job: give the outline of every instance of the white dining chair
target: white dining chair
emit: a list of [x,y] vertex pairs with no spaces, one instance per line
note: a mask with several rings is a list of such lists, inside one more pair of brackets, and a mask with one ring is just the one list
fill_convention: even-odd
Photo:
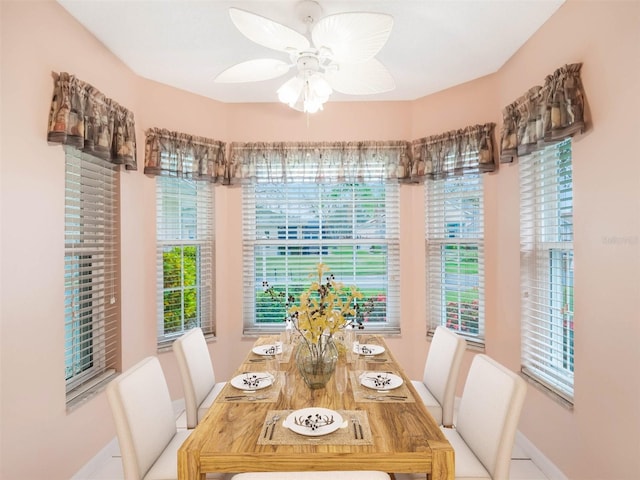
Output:
[[443,326],[438,326],[435,331],[428,353],[424,368],[422,380],[412,380],[413,385],[429,411],[439,425],[449,426],[453,424],[455,393],[461,364],[466,345],[466,341],[459,335]]
[[224,386],[226,382],[216,382],[214,371],[206,340],[201,328],[193,328],[173,342],[173,349],[175,353],[181,377],[184,395],[187,425],[188,430],[194,428],[204,416]]
[[[508,480],[512,451],[518,424],[526,393],[526,382],[516,374],[484,354],[479,354],[474,357],[467,378],[458,411],[455,428],[440,428],[454,449],[455,455],[455,479],[492,480]],[[424,474],[415,475],[395,474],[396,480],[417,479],[424,479]]]
[[243,473],[234,475],[230,480],[390,480],[391,478],[387,473],[374,471],[326,471],[322,472],[308,471],[302,471],[298,472],[267,472]]
[[[114,421],[122,460],[125,480],[164,480],[177,479],[177,451],[192,430],[177,430],[173,407],[165,377],[157,357],[147,357],[127,370],[109,383],[106,390]],[[206,478],[225,478],[223,474]]]

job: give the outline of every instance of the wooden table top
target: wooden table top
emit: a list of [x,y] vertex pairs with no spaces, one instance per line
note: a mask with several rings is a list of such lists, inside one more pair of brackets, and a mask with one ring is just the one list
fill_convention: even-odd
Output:
[[[235,472],[337,470],[374,470],[388,472],[401,472],[426,473],[431,480],[454,480],[454,452],[382,338],[369,337],[387,350],[381,356],[367,358],[365,366],[362,361],[346,363],[352,372],[357,367],[364,367],[369,371],[393,372],[403,378],[403,387],[409,399],[392,402],[384,401],[356,401],[352,384],[348,382],[347,391],[340,397],[332,378],[324,389],[309,390],[298,371],[292,354],[289,362],[280,364],[280,372],[294,372],[296,376],[295,393],[289,398],[282,392],[267,399],[271,387],[249,394],[258,397],[257,401],[237,400],[226,398],[245,393],[227,384],[206,415],[180,449],[178,455],[178,479],[203,479],[206,472]],[[368,417],[371,434],[372,444],[364,445],[319,443],[300,435],[302,441],[292,444],[259,444],[269,412],[275,410],[294,410],[311,406],[339,410],[357,410]],[[264,371],[270,362],[250,351],[234,375],[249,371],[254,372]],[[256,346],[275,342],[276,336],[258,338]]]

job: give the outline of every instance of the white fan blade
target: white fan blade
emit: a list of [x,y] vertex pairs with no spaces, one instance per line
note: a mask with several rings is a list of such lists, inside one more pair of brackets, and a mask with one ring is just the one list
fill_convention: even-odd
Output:
[[260,81],[267,80],[278,77],[286,73],[291,68],[289,64],[281,60],[268,59],[256,59],[243,62],[230,67],[219,74],[214,81],[217,83],[238,83]]
[[307,38],[298,32],[288,27],[264,17],[242,10],[235,8],[230,8],[229,13],[232,21],[241,33],[254,42],[269,48],[290,53],[293,51],[305,50],[310,48],[310,44]]
[[339,63],[351,63],[364,62],[374,57],[386,43],[388,39],[393,26],[393,17],[386,14],[357,12],[331,15],[319,20],[312,30],[312,39],[316,48],[326,47],[331,50],[333,60]]
[[389,71],[375,58],[363,63],[339,65],[337,70],[329,70],[324,74],[333,89],[344,94],[355,95],[362,95],[383,93],[395,89],[395,83]]

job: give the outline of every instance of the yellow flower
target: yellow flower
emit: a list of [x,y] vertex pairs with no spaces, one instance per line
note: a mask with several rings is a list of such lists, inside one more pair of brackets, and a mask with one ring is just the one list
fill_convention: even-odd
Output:
[[328,266],[319,262],[316,267],[316,272],[309,275],[312,280],[310,286],[299,296],[299,304],[290,306],[287,312],[294,321],[295,328],[302,333],[306,340],[313,344],[317,344],[320,338],[324,334],[331,336],[339,330],[356,321],[357,311],[355,307],[355,300],[363,298],[362,294],[354,285],[346,289],[341,282],[337,282],[332,274],[323,278],[330,270]]

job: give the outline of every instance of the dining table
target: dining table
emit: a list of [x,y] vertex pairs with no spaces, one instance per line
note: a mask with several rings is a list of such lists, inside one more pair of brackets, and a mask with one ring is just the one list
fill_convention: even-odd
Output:
[[346,365],[348,378],[346,390],[339,393],[333,377],[324,388],[309,389],[298,370],[295,359],[296,344],[279,341],[278,335],[263,335],[256,340],[244,360],[226,384],[206,414],[180,448],[178,454],[178,479],[183,480],[204,480],[206,474],[216,472],[252,472],[372,470],[390,473],[424,473],[427,480],[454,480],[454,450],[427,409],[382,336],[376,335],[360,336],[361,340],[352,347],[338,341],[339,361]]

